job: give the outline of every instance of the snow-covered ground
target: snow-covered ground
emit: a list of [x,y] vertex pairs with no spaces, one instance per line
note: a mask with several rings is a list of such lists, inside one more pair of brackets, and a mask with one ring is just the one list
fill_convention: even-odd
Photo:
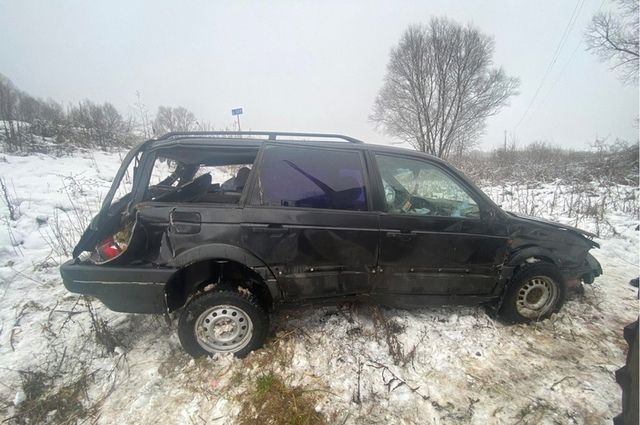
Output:
[[[488,316],[483,308],[438,307],[407,311],[357,305],[281,311],[272,318],[272,330],[266,347],[242,360],[227,356],[193,362],[180,348],[174,324],[168,326],[161,317],[112,313],[96,301],[90,302],[65,291],[57,268],[106,193],[122,157],[118,154],[88,153],[58,159],[43,155],[24,157],[0,155],[0,174],[14,209],[14,221],[4,201],[1,206],[0,253],[0,417],[16,423],[60,422],[226,424],[251,422],[252,409],[246,404],[260,377],[275,376],[291,388],[301,387],[327,423],[344,424],[574,423],[579,424],[609,423],[620,410],[620,391],[614,379],[614,370],[624,363],[623,326],[638,316],[637,290],[627,285],[638,273],[637,188],[618,186],[614,188],[591,186],[579,194],[572,188],[554,185],[488,187],[486,192],[505,208],[540,215],[600,233],[601,249],[593,251],[606,273],[580,295],[574,295],[558,315],[535,325],[506,326]],[[582,213],[602,205],[603,215],[596,220]]]

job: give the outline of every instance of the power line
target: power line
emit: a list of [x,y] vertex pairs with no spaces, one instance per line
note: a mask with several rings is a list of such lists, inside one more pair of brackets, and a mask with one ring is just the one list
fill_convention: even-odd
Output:
[[566,42],[571,31],[584,4],[585,0],[577,0],[569,20],[560,39],[555,51],[535,92],[524,113],[514,128],[514,132],[524,120],[531,109],[535,101],[551,70],[557,61],[560,53]]
[[[539,105],[544,106],[547,100],[553,91],[554,88],[561,78],[569,64],[570,64],[578,49],[582,45],[583,41],[581,37],[576,45],[571,54],[568,60],[566,61],[561,70],[557,75],[556,79],[555,79],[547,93]],[[601,10],[606,0],[603,0],[600,5],[596,11],[596,13]]]
[[554,80],[546,94],[540,103],[541,106],[545,105],[546,102],[556,85],[558,83],[567,67],[572,60],[575,54],[582,43],[582,40],[579,40],[572,52],[569,58],[565,63],[558,74],[555,80]]

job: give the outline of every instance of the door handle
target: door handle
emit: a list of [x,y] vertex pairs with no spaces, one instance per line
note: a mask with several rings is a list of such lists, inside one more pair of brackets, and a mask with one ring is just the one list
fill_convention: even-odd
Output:
[[173,224],[177,222],[181,223],[185,223],[200,224],[201,222],[201,217],[200,213],[196,212],[188,211],[180,211],[175,209],[170,210],[169,219],[170,224]]
[[201,216],[199,212],[185,211],[179,211],[174,208],[169,212],[169,230],[177,234],[195,234],[200,232],[201,228]]

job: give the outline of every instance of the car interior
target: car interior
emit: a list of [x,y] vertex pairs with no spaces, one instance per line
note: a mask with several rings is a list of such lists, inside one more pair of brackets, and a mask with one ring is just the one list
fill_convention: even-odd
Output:
[[176,149],[159,152],[156,158],[151,180],[144,200],[154,202],[178,202],[203,203],[238,204],[248,180],[254,162],[257,155],[257,149],[247,149],[229,148],[227,149],[217,149],[213,154],[210,150],[192,149]]

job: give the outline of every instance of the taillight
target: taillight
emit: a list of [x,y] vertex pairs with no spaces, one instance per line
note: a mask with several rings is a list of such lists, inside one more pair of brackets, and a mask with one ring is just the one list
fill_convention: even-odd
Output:
[[115,240],[111,236],[101,242],[98,246],[98,250],[101,256],[105,259],[111,259],[119,255],[123,251]]

